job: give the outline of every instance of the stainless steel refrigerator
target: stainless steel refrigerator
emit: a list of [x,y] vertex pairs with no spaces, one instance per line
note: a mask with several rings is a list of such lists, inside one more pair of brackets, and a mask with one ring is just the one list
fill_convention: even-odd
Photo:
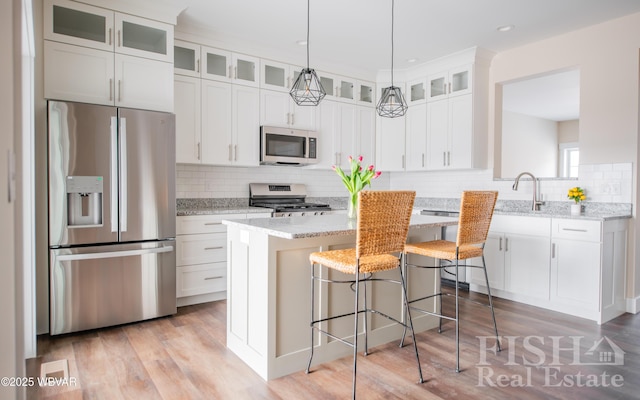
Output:
[[176,310],[175,197],[175,121],[174,114],[68,102],[48,101],[49,235],[50,334],[54,335],[120,324],[174,314]]

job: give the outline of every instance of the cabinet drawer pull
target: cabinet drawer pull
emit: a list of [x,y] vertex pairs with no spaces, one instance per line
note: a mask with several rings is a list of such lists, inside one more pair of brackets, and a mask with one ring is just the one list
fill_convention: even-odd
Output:
[[113,99],[113,80],[111,77],[109,80],[109,101],[112,101]]
[[505,238],[505,252],[508,251],[508,238]]
[[196,64],[196,72],[199,73],[200,73],[200,59],[197,59]]
[[212,280],[224,278],[223,276],[215,276],[211,277],[205,277],[204,280]]
[[228,146],[228,160],[231,161],[232,161],[232,146],[230,143]]
[[556,257],[556,245],[554,242],[552,245],[552,253],[551,257],[554,258]]
[[109,28],[108,30],[108,34],[109,46],[113,45],[112,44],[112,28]]
[[118,80],[118,102],[121,102],[122,93],[121,84],[121,80]]
[[223,246],[216,246],[212,247],[205,247],[204,250],[216,250],[223,249]]
[[219,222],[208,222],[203,224],[206,226],[216,225],[220,225],[223,223]]
[[121,32],[119,29],[117,33],[118,37],[118,47],[121,47]]
[[563,231],[581,232],[585,233],[589,231],[584,229],[567,228],[562,228]]
[[502,251],[502,238],[503,237],[499,238],[499,251]]

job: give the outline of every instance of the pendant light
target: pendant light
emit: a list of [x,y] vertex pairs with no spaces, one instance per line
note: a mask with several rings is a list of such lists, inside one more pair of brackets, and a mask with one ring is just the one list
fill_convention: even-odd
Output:
[[307,40],[306,44],[307,48],[307,66],[300,73],[292,87],[290,93],[291,96],[297,105],[302,106],[317,106],[324,97],[325,97],[326,93],[315,71],[309,68],[309,6],[310,0],[308,0],[307,9]]
[[394,11],[394,0],[392,0],[392,9],[391,16],[392,14],[391,33],[391,86],[383,89],[381,97],[377,105],[377,112],[382,117],[392,118],[404,116],[408,108],[408,107],[400,88],[393,85],[393,51],[394,47],[393,45]]

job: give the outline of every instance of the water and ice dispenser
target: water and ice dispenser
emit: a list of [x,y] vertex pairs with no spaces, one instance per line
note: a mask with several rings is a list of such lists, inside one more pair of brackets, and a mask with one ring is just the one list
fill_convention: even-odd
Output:
[[102,226],[103,222],[103,176],[67,176],[66,181],[67,209],[67,227],[91,227]]

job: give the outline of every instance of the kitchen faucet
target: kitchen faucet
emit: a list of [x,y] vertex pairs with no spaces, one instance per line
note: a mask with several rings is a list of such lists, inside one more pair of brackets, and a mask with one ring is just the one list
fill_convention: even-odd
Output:
[[523,175],[527,175],[532,178],[533,186],[533,190],[532,211],[539,211],[539,207],[545,203],[537,200],[537,179],[532,173],[528,172],[521,172],[515,179],[515,181],[512,187],[514,191],[518,189],[519,180]]

